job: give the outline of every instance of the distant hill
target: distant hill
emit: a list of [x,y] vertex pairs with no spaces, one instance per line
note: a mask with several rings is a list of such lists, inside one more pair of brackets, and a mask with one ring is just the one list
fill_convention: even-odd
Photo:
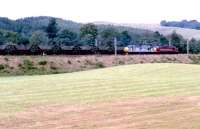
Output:
[[175,31],[179,34],[183,36],[185,39],[189,39],[194,38],[200,40],[200,30],[190,29],[186,28],[174,27],[167,27],[161,26],[157,24],[130,24],[132,25],[127,25],[125,26],[130,26],[135,28],[144,29],[150,30],[153,31],[158,31],[162,34],[167,36],[168,35],[172,33],[174,31]]
[[[156,31],[158,31],[162,34],[166,36],[170,34],[174,31],[181,35],[186,39],[193,38],[200,40],[200,30],[186,28],[174,27],[166,26],[162,26],[158,24],[121,24],[108,22],[104,22],[100,21],[102,22],[94,22],[98,27],[100,31],[104,30],[105,28],[112,27],[114,26],[117,30],[121,31],[125,30],[129,30],[133,35],[141,35],[145,33],[147,33],[151,34]],[[0,17],[0,29],[4,30],[17,32],[20,33],[27,35],[31,35],[33,31],[44,29],[48,24],[50,19],[54,17],[41,16],[39,17],[30,17],[14,20],[13,20],[6,18]],[[65,20],[60,18],[56,18],[56,20],[60,29],[64,29],[66,28],[72,30],[76,32],[79,32],[79,30],[83,24],[81,23],[74,22],[69,20]],[[197,23],[197,21],[190,21],[189,23],[193,22]]]
[[200,30],[200,22],[196,21],[198,20],[193,20],[187,21],[189,20],[175,21],[169,21],[163,20],[163,22],[162,20],[160,24],[161,26],[176,27],[184,28],[195,29]]
[[[47,26],[49,22],[52,17],[40,16],[42,17],[29,17],[21,19],[13,20],[6,18],[4,18],[0,17],[0,29],[11,31],[17,32],[20,33],[24,33],[28,34],[33,32],[34,31],[38,30],[43,29]],[[72,22],[74,21],[65,20],[60,18],[56,18],[57,23],[59,28],[67,28],[72,29],[78,31],[81,25],[80,23]]]
[[105,24],[110,25],[123,26],[135,28],[140,29],[152,31],[157,31],[166,36],[170,34],[174,31],[175,31],[179,34],[183,36],[185,39],[189,39],[194,38],[198,40],[200,40],[200,30],[192,29],[185,28],[175,27],[170,27],[162,26],[158,24],[121,24],[106,22],[95,22],[95,24]]
[[[12,31],[25,34],[26,35],[31,35],[32,33],[33,32],[39,30],[44,30],[44,28],[46,28],[50,20],[51,19],[55,17],[41,16],[39,17],[30,17],[14,20],[13,20],[6,18],[0,17],[0,28],[1,30]],[[114,26],[110,24],[100,24],[99,23],[98,28],[100,32],[106,29],[106,28],[113,27],[120,32],[126,30],[128,30],[133,36],[141,35],[141,36],[145,33],[150,33],[148,34],[153,35],[153,32],[148,30],[133,28],[128,26],[124,26],[116,25]],[[57,22],[59,29],[68,29],[73,31],[79,33],[80,28],[85,24],[81,23],[78,23],[70,20],[66,20],[59,18],[55,18]]]

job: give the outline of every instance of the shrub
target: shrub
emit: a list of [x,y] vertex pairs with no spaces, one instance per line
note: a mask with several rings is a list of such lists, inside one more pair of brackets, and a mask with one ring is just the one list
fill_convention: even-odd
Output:
[[15,69],[13,68],[15,67],[10,67],[11,70]]
[[162,63],[160,60],[155,59],[154,58],[153,63]]
[[198,56],[193,55],[189,55],[188,57],[192,62],[194,64],[199,64],[200,62],[200,57]]
[[24,60],[23,63],[22,68],[25,69],[30,70],[31,69],[35,69],[33,62],[32,62],[29,60]]
[[57,71],[52,71],[53,74],[59,74],[61,72]]
[[48,62],[46,61],[41,61],[37,63],[40,65],[44,65],[42,66],[47,65]]
[[76,61],[79,63],[81,63],[81,61],[79,60]]
[[73,63],[69,60],[68,59],[68,64],[72,64]]
[[21,69],[22,65],[21,62],[20,64],[19,62],[18,67],[20,67]]
[[55,63],[51,61],[50,64],[50,69],[53,70],[57,70],[59,68],[57,68]]
[[145,61],[140,61],[140,64],[143,64],[144,62]]
[[55,70],[57,70],[57,67],[52,65],[51,64],[50,69]]
[[5,68],[5,66],[1,64],[0,65],[0,70],[6,69]]
[[125,63],[125,62],[121,60],[120,59],[118,63],[121,65],[124,65]]
[[93,65],[95,64],[91,61],[87,59],[85,61],[85,65]]
[[9,60],[6,56],[4,59],[7,63]]
[[96,64],[96,68],[104,68],[106,66],[102,63],[104,62],[97,62]]
[[5,68],[9,68],[9,65],[7,64],[4,65]]
[[169,61],[173,61],[173,59],[169,57],[166,57],[166,60]]
[[4,70],[3,73],[7,73],[7,74],[11,72],[7,70]]

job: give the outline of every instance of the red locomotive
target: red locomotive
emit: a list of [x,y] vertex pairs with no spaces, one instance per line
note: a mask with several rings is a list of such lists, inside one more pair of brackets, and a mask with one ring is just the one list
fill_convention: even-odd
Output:
[[156,47],[156,52],[161,53],[178,53],[178,49],[176,47],[172,46],[161,46],[157,48]]

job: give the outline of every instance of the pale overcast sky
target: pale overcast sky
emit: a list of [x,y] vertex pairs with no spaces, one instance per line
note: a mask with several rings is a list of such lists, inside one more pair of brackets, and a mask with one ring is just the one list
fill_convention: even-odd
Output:
[[0,0],[0,17],[8,17],[14,19],[31,16],[51,16],[58,17],[79,22],[107,21],[109,22],[124,23],[159,23],[162,19],[171,20],[179,20],[186,19],[190,20],[195,19],[200,20],[200,0]]

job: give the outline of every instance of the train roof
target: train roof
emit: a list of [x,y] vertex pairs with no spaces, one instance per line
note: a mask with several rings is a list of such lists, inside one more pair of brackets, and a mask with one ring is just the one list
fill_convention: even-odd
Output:
[[51,45],[38,45],[38,47],[42,50],[49,50],[53,48],[53,46]]
[[72,50],[74,46],[61,46],[61,49],[64,50]]
[[19,50],[27,50],[27,46],[23,45],[17,45],[16,49],[17,48]]
[[6,46],[7,45],[0,45],[0,50],[4,50]]
[[[17,50],[27,50],[32,49],[30,48],[34,45],[25,45],[21,44],[19,45],[15,44],[11,44],[7,43],[9,44],[0,45],[0,50],[3,50],[7,48],[5,47],[12,45],[13,46],[14,45],[15,46]],[[52,46],[48,45],[36,45],[42,50],[49,50],[53,47]]]
[[17,45],[15,44],[10,43],[6,44],[0,45],[0,50],[5,50],[7,46],[10,46],[11,45],[16,47],[17,49]]

